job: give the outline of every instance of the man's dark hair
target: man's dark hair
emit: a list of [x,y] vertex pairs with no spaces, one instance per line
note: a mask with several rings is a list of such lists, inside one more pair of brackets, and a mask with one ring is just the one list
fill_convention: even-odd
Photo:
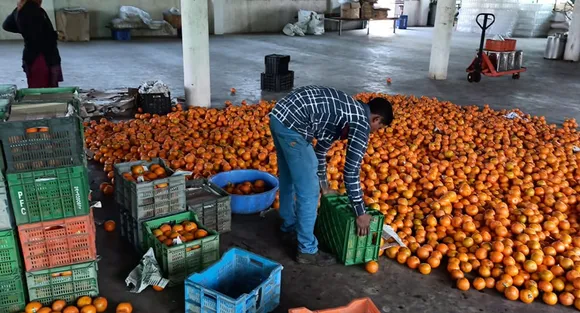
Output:
[[371,113],[381,116],[383,119],[382,123],[386,126],[390,125],[394,118],[392,105],[387,99],[378,97],[379,98],[374,98],[367,103],[370,109]]

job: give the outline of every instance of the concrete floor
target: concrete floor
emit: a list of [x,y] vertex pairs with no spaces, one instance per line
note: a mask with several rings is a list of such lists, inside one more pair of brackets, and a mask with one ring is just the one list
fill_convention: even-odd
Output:
[[[546,116],[551,122],[561,122],[567,117],[580,118],[580,83],[578,72],[580,65],[543,60],[542,56],[545,39],[518,40],[518,47],[525,51],[525,62],[530,71],[514,82],[511,77],[485,78],[478,84],[469,84],[466,80],[465,68],[473,57],[478,41],[475,35],[455,34],[449,69],[449,80],[434,81],[427,79],[431,34],[431,29],[414,29],[399,31],[396,35],[377,33],[379,27],[374,27],[375,32],[368,38],[365,31],[349,31],[339,38],[335,32],[321,37],[290,38],[279,35],[251,35],[211,37],[212,91],[214,105],[218,106],[226,100],[238,101],[276,98],[281,94],[261,94],[259,79],[263,66],[263,56],[272,53],[283,53],[292,55],[291,68],[296,71],[295,85],[319,84],[333,86],[350,93],[373,91],[433,96],[460,104],[489,104],[495,108],[520,108],[529,113]],[[281,303],[276,312],[286,312],[289,308],[305,306],[312,309],[330,308],[347,304],[354,298],[371,297],[383,312],[461,312],[560,312],[568,309],[561,306],[549,307],[537,301],[532,305],[508,301],[495,292],[457,291],[443,267],[427,277],[382,257],[380,273],[370,276],[361,266],[320,268],[295,265],[289,252],[282,248],[275,237],[276,213],[261,218],[257,216],[233,216],[233,232],[221,236],[222,250],[238,246],[278,261],[284,265]],[[102,89],[135,86],[146,79],[160,79],[172,86],[174,95],[182,94],[181,46],[177,40],[140,40],[129,42],[95,41],[89,43],[61,44],[65,81],[63,85],[77,85],[81,87]],[[101,293],[113,304],[122,301],[132,301],[136,312],[183,312],[183,288],[178,287],[157,293],[149,289],[141,294],[126,293],[124,279],[140,258],[116,233],[105,233],[99,226],[97,237],[99,254],[103,257],[98,266]],[[20,69],[20,52],[22,44],[18,42],[0,42],[2,57],[0,64],[0,82],[15,82],[24,87],[24,76]],[[119,217],[111,198],[105,199],[97,192],[93,197],[104,199],[104,208],[95,211],[98,222]],[[91,185],[95,191],[105,176],[92,163]],[[238,94],[232,97],[228,94],[231,87],[237,88]],[[394,79],[392,85],[386,86],[386,77]]]

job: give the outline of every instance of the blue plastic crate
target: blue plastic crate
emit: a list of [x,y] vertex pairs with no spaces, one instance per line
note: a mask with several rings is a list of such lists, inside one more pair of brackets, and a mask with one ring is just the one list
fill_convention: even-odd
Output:
[[397,20],[396,21],[396,27],[399,29],[407,29],[408,19],[408,15],[400,15],[399,19]]
[[250,252],[237,248],[232,248],[223,255],[221,260],[206,269],[202,272],[191,275],[185,282],[185,313],[267,313],[272,311],[279,305],[281,289],[281,272],[283,268],[280,264]]
[[131,40],[131,33],[130,29],[111,29],[112,37],[114,40],[121,41],[127,41]]

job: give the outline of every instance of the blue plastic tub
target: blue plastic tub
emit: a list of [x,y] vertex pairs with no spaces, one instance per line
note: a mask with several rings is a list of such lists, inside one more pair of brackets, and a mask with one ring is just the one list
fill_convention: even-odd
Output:
[[185,282],[185,313],[267,313],[272,311],[279,305],[281,290],[281,272],[283,268],[280,264],[250,252],[237,248],[232,248],[225,253],[220,260],[200,273],[190,275]]
[[209,181],[224,189],[229,183],[233,184],[237,184],[249,181],[263,180],[269,190],[263,193],[252,195],[231,195],[231,211],[235,214],[254,214],[266,210],[273,204],[279,185],[278,179],[269,173],[257,170],[234,170],[231,171],[219,173],[211,177]]
[[131,33],[130,29],[111,29],[112,37],[114,40],[121,41],[127,41],[131,40]]

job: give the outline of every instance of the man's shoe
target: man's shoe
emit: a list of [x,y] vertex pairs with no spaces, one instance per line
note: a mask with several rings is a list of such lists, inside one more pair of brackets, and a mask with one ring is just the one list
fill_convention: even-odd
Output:
[[328,266],[333,265],[337,263],[336,259],[333,255],[320,251],[314,254],[310,254],[302,253],[298,252],[296,258],[297,263],[302,264],[309,265]]

